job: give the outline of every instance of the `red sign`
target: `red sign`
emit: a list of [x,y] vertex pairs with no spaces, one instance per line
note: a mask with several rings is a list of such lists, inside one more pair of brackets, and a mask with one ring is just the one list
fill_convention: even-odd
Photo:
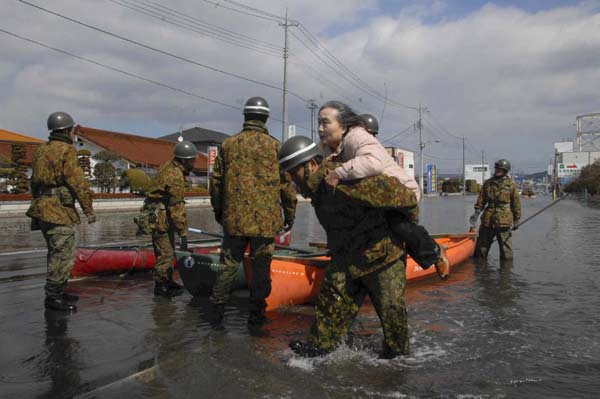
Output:
[[397,162],[399,166],[403,169],[404,167],[404,153],[400,151],[397,151],[397,155],[396,153],[397,158]]
[[208,157],[208,161],[209,165],[213,166],[215,163],[217,155],[217,148],[215,147],[211,147],[209,150]]

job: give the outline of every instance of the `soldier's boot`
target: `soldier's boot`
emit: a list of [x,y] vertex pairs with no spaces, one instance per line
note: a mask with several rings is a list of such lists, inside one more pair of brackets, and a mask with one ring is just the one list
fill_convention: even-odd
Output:
[[264,308],[260,310],[250,310],[248,319],[247,324],[250,326],[260,326],[264,325],[267,321],[268,320],[265,314]]
[[76,302],[79,300],[79,296],[74,294],[64,292],[62,296],[63,300],[70,302]]
[[174,291],[179,291],[183,290],[183,286],[179,284],[172,279],[169,279],[166,283],[166,284],[168,287],[170,289]]
[[56,310],[61,311],[70,311],[68,312],[76,311],[77,307],[63,299],[63,284],[59,284],[47,282],[45,286],[46,297],[44,303],[46,309]]
[[182,294],[182,290],[173,288],[170,286],[168,281],[156,281],[155,283],[154,290],[154,294],[157,296],[170,297],[177,296]]
[[225,304],[219,304],[211,303],[210,308],[209,317],[211,326],[215,330],[223,330],[224,328],[223,322],[224,318],[225,310]]
[[450,263],[447,257],[445,249],[442,245],[438,245],[440,252],[440,256],[438,260],[435,264],[435,266],[438,276],[443,280],[447,280],[450,275]]
[[[248,322],[247,322],[249,326],[261,326],[267,322],[267,318],[265,314],[265,310],[267,305],[264,298],[260,299],[250,297],[250,302]],[[252,290],[251,293],[252,296]]]
[[73,312],[77,310],[76,305],[72,304],[61,298],[50,297],[46,297],[44,304],[46,309],[61,311],[66,311]]
[[63,290],[62,299],[68,302],[76,302],[79,300],[79,296],[74,294],[65,292],[65,290],[67,286],[67,282],[65,282],[63,286]]
[[331,352],[324,349],[319,348],[313,344],[309,342],[305,342],[297,340],[290,342],[289,346],[292,351],[301,357],[305,357],[309,358],[323,356]]

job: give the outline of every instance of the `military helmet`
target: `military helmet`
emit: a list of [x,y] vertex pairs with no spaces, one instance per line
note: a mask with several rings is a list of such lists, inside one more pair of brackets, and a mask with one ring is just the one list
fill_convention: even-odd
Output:
[[378,134],[379,126],[378,121],[373,115],[369,114],[363,114],[359,116],[363,119],[369,133],[373,134],[374,136]]
[[511,165],[509,161],[505,159],[501,159],[497,161],[496,160],[494,167],[496,168],[505,170],[508,173],[510,171],[511,167]]
[[55,112],[51,114],[48,118],[47,122],[47,126],[49,131],[53,131],[60,130],[72,127],[75,125],[73,118],[68,114],[64,112]]
[[294,168],[307,162],[317,156],[322,155],[320,150],[316,144],[310,139],[304,136],[294,136],[284,142],[279,153],[279,161],[280,165],[285,171],[289,171]]
[[246,102],[243,111],[243,115],[250,114],[256,114],[269,116],[270,111],[269,106],[267,102],[264,98],[260,97],[250,97]]
[[174,157],[181,159],[191,159],[196,158],[197,154],[197,149],[195,145],[189,141],[181,141],[175,145],[174,150]]

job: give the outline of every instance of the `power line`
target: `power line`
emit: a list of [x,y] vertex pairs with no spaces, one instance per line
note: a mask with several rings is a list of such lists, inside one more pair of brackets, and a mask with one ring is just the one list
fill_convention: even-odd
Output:
[[[198,66],[233,77],[246,81],[277,90],[282,91],[284,90],[277,86],[264,82],[249,78],[230,72],[225,71],[175,54],[147,45],[125,37],[91,25],[52,11],[37,5],[28,2],[24,0],[16,0],[22,3],[50,14],[88,28],[118,39],[167,56]],[[305,98],[289,90],[290,94],[304,102],[308,102]]]
[[[417,131],[414,128],[414,125],[410,125],[412,126],[409,126],[405,129],[401,131],[393,136],[385,140],[382,140],[381,143],[383,144],[391,141],[403,136],[410,136],[410,135],[415,133]],[[414,130],[411,132],[409,132],[410,128]]]
[[[163,83],[159,81],[126,71],[92,59],[84,57],[62,49],[48,45],[43,43],[20,35],[0,28],[0,32],[53,51],[115,72],[120,73],[129,77],[183,94],[229,108],[237,110],[241,110],[244,108],[234,105],[225,103],[215,99],[201,95]],[[310,129],[305,126],[297,125],[298,128],[309,131]],[[272,120],[280,122],[282,121],[276,118],[271,118]]]
[[431,112],[429,112],[428,115],[430,116],[432,121],[446,134],[458,140],[462,140],[462,137],[460,137],[451,133],[435,118]]
[[186,15],[178,11],[162,5],[156,6],[152,4],[158,4],[151,1],[144,2],[139,0],[106,0],[108,1],[136,12],[202,35],[210,37],[234,45],[244,48],[256,51],[263,54],[280,57],[282,51],[281,47],[271,43],[263,41],[238,33],[216,25],[210,24],[195,18]]
[[278,19],[282,22],[285,18],[285,17],[275,14],[270,13],[247,5],[233,0],[222,0],[224,1],[231,4],[235,5],[241,8],[243,8],[249,11],[264,15],[264,16],[273,18],[274,19]]
[[280,22],[284,19],[282,18],[277,19],[271,17],[263,16],[245,11],[241,10],[231,7],[226,6],[220,3],[208,0],[200,0],[202,1],[209,4],[213,5],[216,8],[221,8],[225,9],[250,16],[251,16],[265,20],[267,20],[276,22]]
[[[324,57],[316,57],[322,62],[332,68],[338,75],[340,70],[349,75],[352,79],[342,74],[342,77],[359,89],[379,100],[392,106],[409,109],[417,110],[416,107],[407,105],[392,99],[387,98],[368,84],[357,75],[349,69],[330,52],[303,24],[298,22],[299,31],[322,53],[329,62],[333,63],[333,67],[325,61]],[[267,19],[273,21],[280,22],[286,19],[282,16],[278,15],[232,0],[222,0],[239,8],[237,8],[223,6],[219,3],[207,0],[203,0],[204,2],[227,9],[259,18]]]
[[241,110],[243,108],[229,104],[207,97],[190,92],[186,90],[182,89],[148,78],[102,63],[98,61],[75,54],[71,52],[54,47],[43,43],[0,28],[0,32],[42,47],[49,49],[67,56],[81,60],[109,70],[123,74],[133,78],[181,93],[223,106],[234,109]]

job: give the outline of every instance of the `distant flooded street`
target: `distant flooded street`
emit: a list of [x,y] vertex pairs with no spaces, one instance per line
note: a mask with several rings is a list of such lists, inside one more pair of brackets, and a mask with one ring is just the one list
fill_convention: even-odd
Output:
[[[565,199],[513,233],[515,261],[500,264],[495,244],[487,265],[467,262],[454,269],[448,282],[432,279],[408,287],[408,296],[411,355],[390,361],[376,359],[382,338],[377,317],[371,306],[364,307],[355,323],[350,342],[325,358],[308,360],[293,356],[287,345],[290,340],[303,338],[311,325],[312,306],[299,306],[269,314],[270,321],[261,332],[247,330],[247,292],[237,292],[226,311],[225,331],[212,331],[207,319],[205,298],[194,299],[187,293],[172,300],[153,297],[151,275],[144,273],[87,278],[70,283],[80,298],[78,312],[70,315],[44,311],[45,245],[40,232],[30,233],[27,217],[0,218],[0,398],[67,398],[72,397],[125,398],[404,398],[463,397],[502,398],[597,397],[600,387],[600,229],[600,209],[574,199]],[[421,222],[433,233],[465,232],[475,197],[427,197],[421,207]],[[99,214],[96,225],[81,224],[79,239],[81,244],[99,244],[136,240],[133,213]],[[325,237],[309,204],[300,204],[291,243],[300,246]],[[190,226],[219,232],[209,208],[190,209]],[[548,204],[550,198],[523,199],[523,219]]]

